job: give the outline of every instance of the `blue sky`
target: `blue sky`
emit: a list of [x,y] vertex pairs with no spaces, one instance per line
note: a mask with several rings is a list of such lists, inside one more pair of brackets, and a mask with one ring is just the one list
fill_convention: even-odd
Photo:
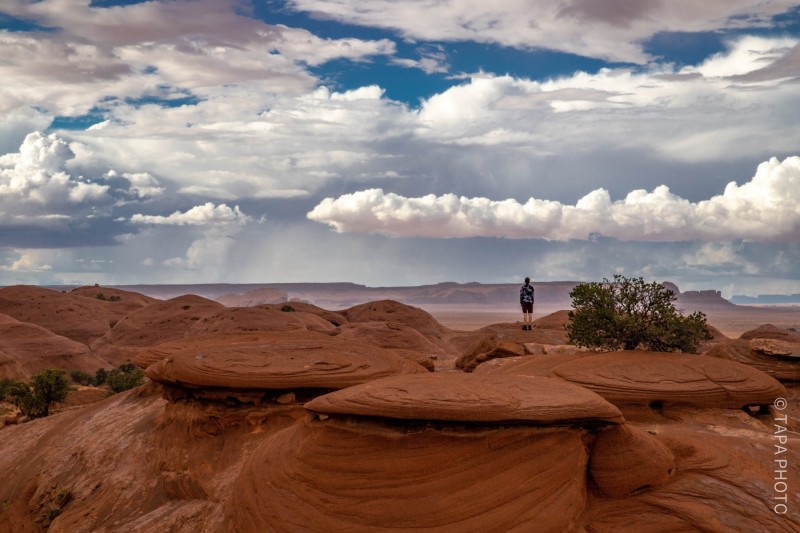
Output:
[[713,3],[603,0],[517,0],[485,5],[459,0],[357,0],[167,1],[9,0],[0,7],[0,189],[0,284],[350,281],[372,285],[407,285],[445,281],[514,282],[530,274],[535,280],[597,280],[618,273],[677,283],[683,289],[719,289],[725,294],[800,293],[800,28],[800,3],[787,1]]

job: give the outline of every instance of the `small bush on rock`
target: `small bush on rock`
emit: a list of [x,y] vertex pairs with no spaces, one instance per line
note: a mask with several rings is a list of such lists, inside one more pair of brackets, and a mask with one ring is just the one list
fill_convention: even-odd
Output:
[[63,401],[66,397],[69,390],[69,385],[63,369],[48,369],[38,374],[34,375],[30,383],[16,382],[11,388],[9,395],[11,400],[22,412],[26,416],[30,418],[48,417],[50,408],[54,403]]
[[73,382],[77,383],[84,386],[93,385],[94,381],[93,376],[83,371],[79,370],[73,370],[70,372],[70,376]]
[[117,393],[134,388],[142,384],[145,378],[144,371],[132,363],[125,363],[119,367],[110,371],[106,381],[110,389],[113,393]]
[[602,283],[593,282],[578,285],[570,293],[574,310],[569,312],[570,323],[566,327],[569,344],[607,351],[641,349],[666,352],[678,351],[685,352],[695,352],[700,342],[711,338],[704,313],[698,311],[685,317],[674,307],[675,293],[656,282],[647,283],[641,278],[628,278],[615,274],[613,282],[605,278]]
[[0,381],[0,401],[11,401],[12,392],[16,389],[21,385],[24,386],[25,384],[19,381],[9,378],[2,378]]
[[103,368],[97,369],[94,379],[94,385],[97,386],[105,384],[108,376],[108,372]]

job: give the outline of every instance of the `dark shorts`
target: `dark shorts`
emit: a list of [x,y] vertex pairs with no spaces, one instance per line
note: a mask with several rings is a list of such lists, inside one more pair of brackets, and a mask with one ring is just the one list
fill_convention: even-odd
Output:
[[533,303],[523,303],[521,304],[522,308],[522,312],[525,313],[532,313],[533,311]]

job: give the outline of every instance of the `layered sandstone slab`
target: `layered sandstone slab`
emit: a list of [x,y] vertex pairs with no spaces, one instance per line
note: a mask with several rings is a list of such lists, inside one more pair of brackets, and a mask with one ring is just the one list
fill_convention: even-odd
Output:
[[415,329],[398,322],[361,322],[344,324],[337,329],[339,338],[352,340],[358,342],[365,342],[379,347],[393,350],[400,355],[426,367],[430,370],[434,370],[434,358],[444,355],[444,351],[438,346],[430,341]]
[[575,353],[550,353],[546,354],[542,354],[511,357],[492,360],[478,366],[475,370],[474,374],[481,374],[485,373],[494,374],[506,374],[526,376],[539,376],[546,377],[551,376],[552,369],[581,357],[590,356],[595,354]]
[[772,339],[795,343],[800,343],[800,332],[775,326],[771,324],[765,324],[756,328],[749,330],[741,335],[739,339],[744,339],[748,340],[755,339]]
[[374,381],[321,396],[305,404],[306,409],[319,413],[380,417],[394,419],[487,422],[524,422],[538,424],[556,424],[588,422],[621,423],[625,420],[618,409],[598,395],[582,387],[560,380],[543,377],[475,375],[454,372],[420,375],[401,375]]
[[349,322],[394,322],[403,324],[417,331],[431,342],[443,348],[449,348],[447,337],[450,331],[436,320],[433,316],[421,309],[391,300],[380,300],[354,306],[341,312]]
[[632,351],[621,351],[581,357],[552,369],[552,375],[591,389],[616,405],[646,405],[654,402],[728,408],[740,408],[747,405],[769,405],[777,397],[785,396],[786,390],[777,380],[754,368],[735,362],[702,355]]
[[751,350],[768,356],[796,358],[800,358],[800,342],[796,343],[772,339],[766,339],[760,338],[758,339],[752,339],[749,344]]
[[640,492],[662,486],[669,481],[675,470],[675,458],[671,450],[655,436],[632,426],[626,425],[608,427],[598,434],[592,445],[589,468],[593,479],[602,492],[608,495],[618,497]]
[[147,366],[146,373],[149,378],[159,383],[197,389],[210,388],[243,389],[284,389],[307,388],[338,389],[401,373],[428,373],[426,369],[388,350],[358,344],[319,333],[302,331],[295,332],[219,333],[160,345],[143,353],[137,360],[160,358],[159,362]]
[[800,382],[800,333],[792,330],[777,327],[770,324],[765,324],[742,334],[740,338],[722,342],[710,347],[704,354],[711,356],[740,362],[758,369],[781,381]]
[[502,429],[468,429],[443,431],[432,428],[410,431],[362,422],[342,423],[331,419],[310,421],[290,427],[262,443],[244,465],[225,513],[227,526],[238,532],[317,531],[506,531],[556,533],[575,531],[575,523],[586,501],[586,451],[581,430],[568,428],[539,428],[520,426]]
[[[767,427],[739,410],[709,412],[693,409],[681,412],[681,420],[663,419],[657,430],[657,437],[674,455],[676,468],[669,481],[660,486],[618,497],[591,495],[581,519],[581,525],[593,533],[690,532],[750,532],[795,533],[800,531],[800,515],[793,507],[796,492],[790,481],[800,474],[800,454],[790,448],[776,455],[774,426]],[[798,437],[798,433],[781,433],[788,436],[789,443]],[[789,479],[776,487],[779,475]],[[631,469],[639,470],[634,463],[626,462]]]

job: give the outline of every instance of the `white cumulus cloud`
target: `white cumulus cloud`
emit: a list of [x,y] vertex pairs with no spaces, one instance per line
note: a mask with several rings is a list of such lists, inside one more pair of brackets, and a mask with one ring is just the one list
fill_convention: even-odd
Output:
[[19,258],[6,265],[0,265],[0,270],[15,272],[41,272],[51,270],[52,266],[48,264],[39,264],[35,258],[30,254],[20,254]]
[[54,134],[46,135],[39,132],[35,132],[26,136],[17,154],[8,154],[0,159],[0,202],[7,204],[9,209],[19,208],[19,202],[59,206],[66,204],[79,204],[91,201],[100,202],[108,200],[109,185],[88,182],[80,176],[74,177],[65,171],[67,162],[76,156],[65,141]]
[[604,0],[505,0],[501,2],[481,2],[473,0],[411,0],[400,2],[393,0],[292,0],[291,4],[297,9],[345,22],[396,30],[408,38],[435,41],[471,41],[492,43],[521,48],[547,48],[592,57],[643,63],[649,60],[642,43],[659,32],[699,32],[741,27],[757,27],[768,23],[772,17],[797,7],[794,0],[769,0],[762,2],[739,0],[700,2],[695,0],[645,1]]
[[624,199],[612,201],[607,190],[599,189],[590,192],[573,205],[533,198],[521,203],[513,199],[498,201],[485,198],[470,198],[448,194],[409,198],[375,188],[324,200],[307,215],[309,219],[329,225],[339,232],[376,233],[399,236],[540,238],[551,240],[587,239],[590,235],[597,234],[622,240],[655,241],[663,242],[696,240],[713,241],[740,239],[746,240],[800,242],[800,157],[794,156],[780,162],[775,158],[760,164],[753,179],[742,185],[730,182],[722,194],[700,202],[691,202],[672,193],[663,184],[652,191],[638,190],[630,192]]
[[231,208],[224,204],[214,205],[211,201],[202,205],[196,206],[184,212],[177,211],[167,216],[135,214],[129,219],[134,223],[139,224],[195,226],[228,225],[243,225],[253,220],[241,211],[238,206]]

